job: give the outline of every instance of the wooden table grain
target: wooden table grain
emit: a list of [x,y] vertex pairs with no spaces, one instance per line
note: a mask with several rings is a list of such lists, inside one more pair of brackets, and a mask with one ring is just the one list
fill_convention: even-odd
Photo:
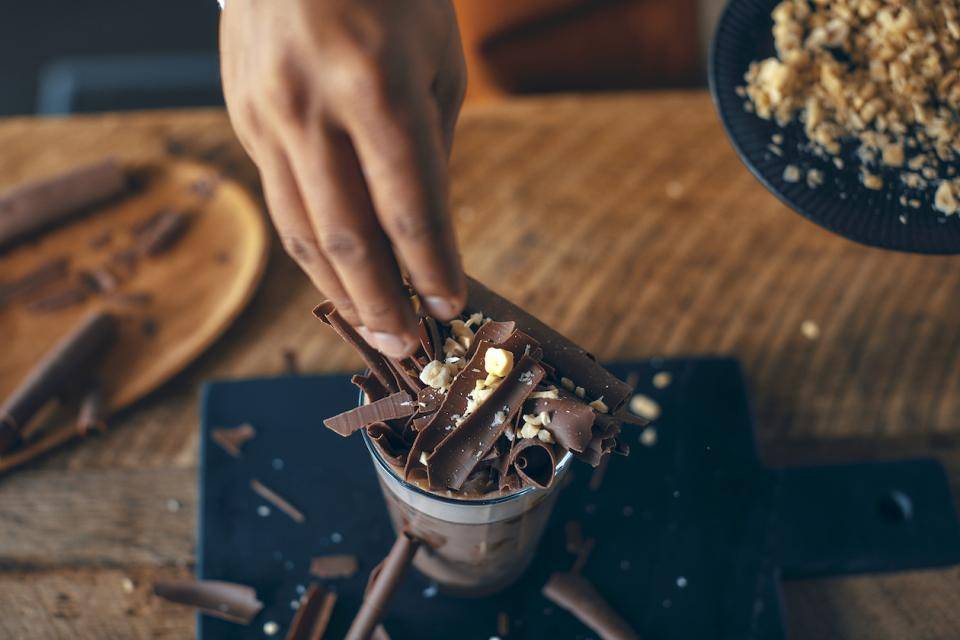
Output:
[[[769,462],[781,464],[935,455],[945,463],[956,490],[960,462],[960,259],[887,253],[858,246],[829,234],[787,211],[753,179],[728,146],[705,92],[669,92],[585,97],[568,96],[522,99],[469,109],[462,118],[452,162],[452,206],[468,270],[606,359],[717,353],[741,358],[753,390],[763,452]],[[193,633],[192,613],[148,597],[149,583],[158,577],[190,573],[195,543],[198,388],[203,379],[270,375],[284,369],[283,350],[293,349],[305,371],[346,371],[360,366],[357,358],[309,315],[318,296],[275,243],[264,282],[253,302],[227,334],[183,374],[112,421],[110,431],[0,480],[0,638],[184,638]],[[182,154],[217,164],[260,193],[255,170],[245,158],[223,112],[210,110],[48,119],[14,119],[0,122],[0,187],[110,153],[135,161]],[[960,637],[960,571],[944,570],[787,583],[785,594],[792,636],[799,639],[944,639]]]

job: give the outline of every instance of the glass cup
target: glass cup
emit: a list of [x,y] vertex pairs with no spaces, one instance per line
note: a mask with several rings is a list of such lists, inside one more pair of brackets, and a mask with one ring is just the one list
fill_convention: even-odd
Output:
[[412,563],[423,575],[436,582],[443,591],[450,594],[471,597],[485,596],[504,588],[520,577],[532,561],[572,458],[569,452],[557,463],[554,479],[549,489],[528,487],[516,493],[490,499],[461,499],[438,496],[404,480],[392,466],[383,459],[366,432],[362,430],[364,441],[372,457],[394,530],[407,530],[426,542],[417,553]]

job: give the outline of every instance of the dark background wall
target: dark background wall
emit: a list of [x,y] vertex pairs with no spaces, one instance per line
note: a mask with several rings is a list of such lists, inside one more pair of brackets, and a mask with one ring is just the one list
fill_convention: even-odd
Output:
[[116,55],[173,52],[212,52],[216,50],[219,8],[215,0],[4,0],[0,19],[0,115],[32,113],[36,105],[37,77],[44,65],[59,58],[81,55]]

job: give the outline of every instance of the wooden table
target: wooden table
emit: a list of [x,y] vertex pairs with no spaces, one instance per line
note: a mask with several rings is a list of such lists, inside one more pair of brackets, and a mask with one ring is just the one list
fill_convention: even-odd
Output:
[[[728,146],[705,92],[522,99],[471,110],[463,115],[452,165],[454,210],[468,270],[605,358],[712,353],[733,354],[743,361],[754,391],[764,455],[773,464],[935,455],[945,463],[955,485],[960,472],[960,259],[892,254],[864,248],[828,234],[786,210],[751,177]],[[109,434],[53,456],[0,481],[0,638],[184,638],[193,632],[192,612],[149,598],[149,585],[156,577],[190,574],[195,540],[198,387],[205,379],[270,375],[283,370],[283,349],[294,349],[306,371],[346,371],[360,362],[309,314],[319,296],[275,245],[265,281],[246,313],[206,355],[163,389],[113,421]],[[217,162],[258,192],[257,179],[221,111],[189,111],[44,120],[17,119],[0,122],[0,187],[75,162],[114,153],[132,160],[156,159],[173,152]],[[960,638],[958,569],[788,583],[784,591],[794,638],[802,639]]]

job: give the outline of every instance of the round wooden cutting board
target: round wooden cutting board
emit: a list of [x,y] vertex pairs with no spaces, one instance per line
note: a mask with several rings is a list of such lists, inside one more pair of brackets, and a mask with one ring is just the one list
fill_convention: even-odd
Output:
[[[222,177],[214,168],[187,162],[174,162],[135,168],[138,186],[132,193],[74,221],[0,255],[0,283],[14,280],[53,260],[68,258],[71,277],[107,265],[120,282],[114,291],[91,294],[81,303],[45,312],[31,307],[29,300],[8,301],[0,309],[0,399],[8,396],[45,352],[92,310],[102,308],[115,312],[120,320],[120,334],[100,368],[100,379],[111,413],[128,405],[152,391],[190,363],[220,336],[251,298],[263,272],[268,254],[268,240],[263,216],[257,203],[241,186]],[[136,227],[164,209],[187,213],[191,221],[177,242],[160,255],[138,257],[133,265],[116,257],[134,245]]]

